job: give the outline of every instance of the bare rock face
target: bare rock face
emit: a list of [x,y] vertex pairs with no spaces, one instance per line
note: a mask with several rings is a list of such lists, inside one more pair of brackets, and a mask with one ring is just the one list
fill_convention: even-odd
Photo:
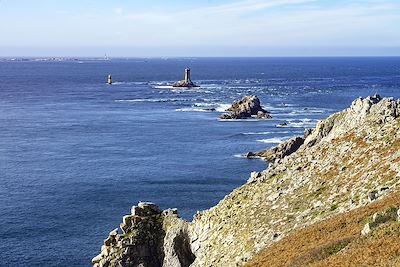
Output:
[[294,137],[282,143],[275,147],[262,151],[256,153],[252,153],[259,157],[263,158],[267,161],[272,162],[276,160],[277,159],[281,159],[297,151],[301,146],[304,142],[304,138],[300,137]]
[[318,122],[315,129],[308,135],[305,141],[304,148],[313,146],[322,140],[326,141],[330,141],[336,137],[346,133],[350,129],[352,129],[360,125],[364,125],[371,123],[382,125],[391,121],[399,117],[400,115],[400,100],[395,101],[395,100],[388,98],[383,98],[378,95],[366,97],[365,99],[361,98],[354,100],[349,108],[341,112],[336,113],[330,116],[326,119]]
[[222,114],[219,119],[242,119],[249,118],[253,116],[254,116],[258,119],[266,119],[271,118],[267,111],[262,108],[260,102],[259,98],[255,96],[246,96],[242,99],[234,102],[231,107],[226,110],[229,114]]
[[123,217],[123,222],[119,225],[122,233],[118,233],[118,228],[112,231],[104,242],[100,254],[92,259],[93,266],[99,267],[108,266],[159,267],[163,266],[186,267],[190,265],[195,259],[190,248],[190,241],[187,222],[179,218],[176,210],[167,210],[163,212],[153,203],[145,202],[141,202],[136,206],[132,207],[131,214]]

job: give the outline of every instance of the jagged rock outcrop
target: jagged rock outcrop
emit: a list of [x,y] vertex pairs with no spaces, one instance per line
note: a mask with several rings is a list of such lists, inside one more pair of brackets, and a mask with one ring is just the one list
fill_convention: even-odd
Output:
[[278,159],[281,159],[297,151],[301,146],[304,142],[304,138],[300,137],[294,137],[272,148],[262,151],[254,153],[250,152],[246,154],[246,158],[260,157],[264,159],[269,162],[273,162]]
[[227,109],[228,114],[222,114],[219,119],[242,119],[249,118],[253,116],[254,116],[258,119],[266,119],[271,118],[271,117],[268,112],[261,107],[260,101],[258,97],[254,96],[246,96],[239,101],[235,101],[230,108]]
[[[347,132],[348,129],[352,129],[366,122],[373,120],[378,125],[382,125],[390,120],[397,118],[399,116],[399,112],[398,102],[388,98],[384,99],[378,95],[366,97],[365,99],[361,98],[354,100],[349,108],[341,112],[336,113],[328,117],[328,118],[317,123],[316,128],[306,137],[304,148],[315,145],[323,139],[328,142],[338,136]],[[383,102],[378,105],[377,104],[383,100]]]
[[[211,266],[242,266],[260,251],[300,229],[338,214],[368,205],[373,205],[382,198],[393,193],[400,187],[400,100],[396,100],[375,96],[364,99],[358,99],[353,102],[350,108],[330,116],[325,120],[319,122],[314,130],[308,132],[303,144],[295,152],[276,160],[265,171],[252,173],[247,183],[233,191],[211,209],[198,213],[190,224],[174,216],[161,213],[143,216],[132,215],[125,225],[129,225],[123,235],[112,238],[111,247],[103,254],[114,255],[95,257],[95,264],[113,263],[122,262],[122,267],[127,262],[135,264],[128,266],[138,266],[133,258],[154,255],[158,265],[161,261],[165,266],[184,266],[193,260],[190,267]],[[129,249],[119,246],[124,243],[129,244]],[[147,252],[142,254],[137,251]]]
[[162,212],[155,204],[147,202],[141,202],[136,206],[132,207],[131,214],[123,217],[123,221],[120,225],[121,233],[118,232],[118,228],[111,232],[101,248],[101,253],[92,259],[92,264],[99,267],[114,266],[136,266],[151,267],[166,266],[187,267],[193,262],[195,258],[190,248],[190,240],[188,232],[188,224],[178,217],[176,209],[170,209]]

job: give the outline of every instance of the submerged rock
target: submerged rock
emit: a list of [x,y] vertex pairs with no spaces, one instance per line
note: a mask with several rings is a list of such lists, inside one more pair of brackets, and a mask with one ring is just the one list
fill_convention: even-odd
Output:
[[226,111],[230,113],[220,115],[220,119],[242,119],[249,118],[253,116],[254,116],[258,119],[266,119],[271,118],[271,117],[268,112],[261,107],[260,101],[258,97],[254,96],[246,96],[240,100],[233,103],[231,107],[226,110]]

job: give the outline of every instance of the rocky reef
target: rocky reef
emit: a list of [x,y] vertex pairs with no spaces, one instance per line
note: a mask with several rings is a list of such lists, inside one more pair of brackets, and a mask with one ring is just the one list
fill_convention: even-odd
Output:
[[268,112],[261,107],[260,101],[257,96],[246,96],[239,100],[234,102],[226,111],[230,113],[226,114],[222,114],[219,119],[242,119],[249,118],[254,116],[258,119],[266,119],[271,118]]
[[[196,214],[192,222],[187,222],[179,218],[176,210],[161,211],[152,203],[139,203],[138,207],[134,207],[130,215],[125,216],[119,230],[114,230],[104,242],[100,255],[95,257],[92,262],[96,266],[243,266],[258,254],[275,251],[274,257],[265,257],[278,259],[274,244],[278,245],[287,240],[292,240],[289,244],[296,246],[296,242],[289,238],[312,228],[326,238],[329,234],[319,230],[318,225],[344,213],[364,209],[371,209],[379,202],[398,194],[400,178],[400,101],[373,95],[364,99],[360,98],[355,100],[348,109],[334,114],[319,122],[314,129],[306,132],[305,137],[294,138],[282,144],[266,155],[272,161],[267,169],[261,172],[253,172],[247,183],[233,191],[211,209]],[[368,227],[373,228],[386,217],[391,221],[395,220],[394,210],[383,212]],[[338,238],[346,227],[342,224],[336,228]],[[259,265],[252,260],[253,266],[286,266],[284,265]],[[361,228],[350,233],[361,236]],[[344,219],[357,218],[344,215]],[[298,249],[307,247],[308,241]],[[347,243],[338,239],[339,245]],[[305,241],[310,234],[304,234]]]

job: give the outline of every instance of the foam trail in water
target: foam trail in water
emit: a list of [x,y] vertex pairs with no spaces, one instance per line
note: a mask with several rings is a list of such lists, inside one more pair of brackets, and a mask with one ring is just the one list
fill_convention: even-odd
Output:
[[170,85],[158,85],[156,86],[152,86],[153,88],[158,89],[176,89],[176,88]]
[[217,105],[215,109],[216,109],[217,112],[226,112],[226,108],[227,109],[232,105],[228,104],[221,104]]
[[170,98],[172,99],[166,98],[159,98],[155,99],[119,99],[114,101],[117,102],[186,102],[191,101],[190,99],[186,99],[182,98],[183,99],[177,98]]
[[194,108],[178,108],[180,109],[175,109],[175,111],[182,112],[213,112],[216,110],[210,109]]
[[280,138],[274,137],[275,138],[261,139],[255,141],[265,143],[272,144],[277,144],[281,143],[289,138],[290,137],[284,137]]

